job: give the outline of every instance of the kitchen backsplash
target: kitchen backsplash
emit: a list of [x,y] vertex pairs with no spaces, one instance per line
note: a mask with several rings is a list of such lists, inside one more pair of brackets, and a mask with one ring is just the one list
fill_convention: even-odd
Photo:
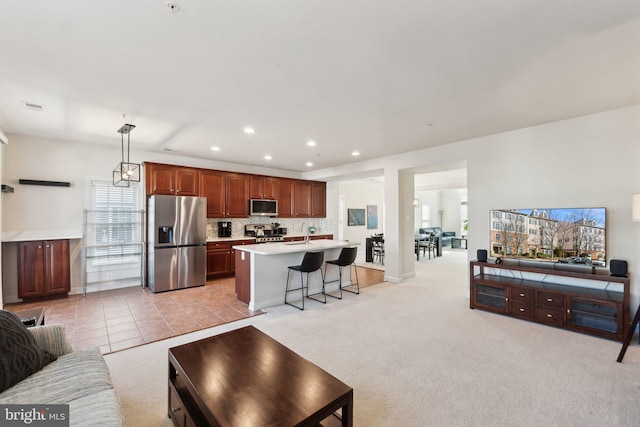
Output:
[[207,218],[207,240],[218,238],[218,221],[232,221],[232,238],[240,238],[244,237],[244,228],[246,224],[267,224],[278,223],[280,227],[287,227],[287,235],[302,235],[306,234],[302,227],[316,227],[315,234],[333,234],[333,221],[327,218],[278,218],[256,217],[238,219],[238,218],[231,219],[225,218]]

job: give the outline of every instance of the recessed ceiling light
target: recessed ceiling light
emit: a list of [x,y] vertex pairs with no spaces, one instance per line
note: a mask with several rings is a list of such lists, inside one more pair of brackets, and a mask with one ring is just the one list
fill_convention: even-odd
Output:
[[358,151],[354,151],[350,154],[352,154],[352,156],[359,156],[360,154],[360,152]]
[[220,147],[214,146],[212,147],[211,148],[212,151],[216,151],[216,152],[220,151]]
[[244,131],[244,133],[250,134],[254,134],[255,132],[255,130],[253,128],[249,127],[245,127],[243,131]]
[[312,167],[313,165],[313,163],[311,162],[307,162],[306,165],[308,167]]
[[312,140],[309,140],[306,144],[307,146],[312,147],[316,145],[316,142]]
[[266,160],[271,160],[272,158],[273,157],[269,155],[265,155],[264,158]]

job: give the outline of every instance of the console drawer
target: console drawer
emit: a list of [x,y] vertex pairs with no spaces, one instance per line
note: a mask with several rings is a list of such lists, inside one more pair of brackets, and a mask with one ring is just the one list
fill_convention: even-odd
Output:
[[530,303],[534,304],[535,294],[534,290],[530,289],[520,288],[516,287],[512,287],[510,295],[512,301],[517,301]]
[[564,296],[561,294],[551,292],[541,291],[537,291],[537,306],[553,307],[564,308]]
[[535,319],[535,307],[533,304],[519,301],[510,301],[510,313],[514,316],[529,319]]
[[564,324],[564,309],[547,307],[542,306],[538,306],[536,313],[536,320],[547,324],[556,325],[560,326]]

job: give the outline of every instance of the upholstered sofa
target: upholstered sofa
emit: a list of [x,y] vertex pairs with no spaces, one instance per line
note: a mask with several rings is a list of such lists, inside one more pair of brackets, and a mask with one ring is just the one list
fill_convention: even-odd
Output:
[[113,387],[108,368],[98,348],[93,348],[73,351],[66,338],[63,325],[46,325],[30,328],[38,347],[57,357],[54,361],[49,362],[39,370],[0,393],[0,404],[69,404],[69,421],[71,426],[124,426],[122,408],[117,394]]
[[456,237],[456,233],[447,231],[445,232],[442,231],[441,227],[429,227],[425,228],[420,228],[419,231],[420,234],[426,234],[431,233],[440,238],[442,246],[450,246],[452,237]]

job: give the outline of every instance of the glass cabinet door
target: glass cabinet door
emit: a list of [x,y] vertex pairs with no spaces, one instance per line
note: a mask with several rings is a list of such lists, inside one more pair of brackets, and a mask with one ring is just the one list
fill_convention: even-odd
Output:
[[477,283],[475,286],[475,305],[484,309],[494,311],[505,313],[507,312],[507,294],[505,286],[483,284],[485,283]]
[[611,302],[607,302],[578,297],[571,297],[568,323],[573,326],[579,328],[584,328],[616,334],[621,333],[622,327],[622,305]]

